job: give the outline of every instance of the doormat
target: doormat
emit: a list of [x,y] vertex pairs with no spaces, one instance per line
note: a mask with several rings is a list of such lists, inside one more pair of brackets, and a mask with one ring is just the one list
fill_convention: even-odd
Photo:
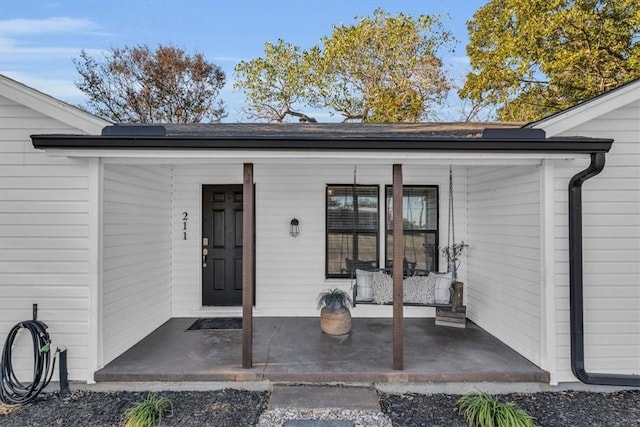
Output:
[[200,318],[195,321],[187,330],[229,330],[242,329],[242,318]]

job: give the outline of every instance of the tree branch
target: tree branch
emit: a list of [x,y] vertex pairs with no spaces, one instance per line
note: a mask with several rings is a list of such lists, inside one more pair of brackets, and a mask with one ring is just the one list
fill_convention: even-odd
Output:
[[317,123],[316,119],[305,114],[288,109],[282,113],[284,114],[282,115],[287,115],[287,114],[292,116],[299,117],[299,122],[304,122]]

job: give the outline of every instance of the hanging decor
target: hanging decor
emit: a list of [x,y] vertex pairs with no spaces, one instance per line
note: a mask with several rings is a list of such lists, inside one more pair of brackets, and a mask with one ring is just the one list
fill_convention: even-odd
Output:
[[456,243],[455,238],[454,211],[453,182],[452,168],[450,164],[449,175],[449,194],[448,217],[448,223],[447,246],[440,249],[447,262],[447,272],[452,274],[452,282],[457,282],[457,270],[460,265],[460,259],[464,251],[469,246],[463,241]]

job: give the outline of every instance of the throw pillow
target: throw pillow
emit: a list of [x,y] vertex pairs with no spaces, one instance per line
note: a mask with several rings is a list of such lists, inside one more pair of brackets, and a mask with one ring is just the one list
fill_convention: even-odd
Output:
[[452,273],[436,273],[432,272],[428,275],[434,275],[435,288],[434,299],[436,304],[449,304],[451,295],[450,290],[452,279]]
[[[428,294],[427,290],[428,286],[428,277],[424,276],[413,276],[403,279],[403,299],[405,303],[428,304]],[[433,302],[433,296],[430,301]],[[430,294],[433,295],[433,290]]]
[[425,287],[425,292],[426,296],[425,297],[427,305],[431,305],[435,303],[435,292],[436,276],[431,273],[425,278],[426,282]]
[[388,303],[392,302],[392,277],[384,272],[378,271],[380,272],[373,272],[372,277],[373,299],[374,303],[381,304]]
[[373,295],[372,278],[373,272],[359,269],[356,269],[356,284],[357,288],[356,301],[359,302],[368,302],[373,300]]

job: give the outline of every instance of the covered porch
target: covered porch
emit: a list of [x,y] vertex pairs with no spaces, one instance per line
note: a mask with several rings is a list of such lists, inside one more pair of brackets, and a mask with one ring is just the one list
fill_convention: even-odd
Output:
[[469,322],[466,329],[436,326],[433,319],[404,319],[404,371],[392,370],[392,318],[354,318],[352,332],[345,336],[328,336],[321,332],[318,318],[254,318],[253,365],[252,369],[243,369],[241,364],[242,344],[242,330],[187,330],[195,318],[172,318],[145,338],[96,373],[94,378],[99,382],[142,381],[260,381],[302,383],[401,383],[442,382],[504,382],[549,383],[549,373],[539,368],[475,324]]
[[[555,177],[554,162],[578,159],[587,165],[589,156],[610,149],[610,140],[553,139],[521,130],[515,133],[489,132],[469,137],[448,133],[436,137],[427,126],[315,126],[293,127],[199,125],[194,127],[114,127],[100,136],[34,136],[34,145],[54,155],[89,158],[92,175],[90,207],[95,212],[93,254],[97,272],[90,291],[92,305],[88,371],[98,380],[179,380],[364,381],[507,381],[542,381],[553,381],[557,343],[554,259],[555,181],[565,186],[566,177]],[[327,216],[331,187],[365,185],[374,189],[377,218],[370,233],[376,237],[372,256],[383,266],[388,259],[404,259],[402,221],[387,229],[388,217],[402,218],[404,186],[440,188],[436,200],[434,253],[447,239],[448,170],[453,167],[455,185],[457,238],[473,244],[458,275],[464,284],[468,318],[476,323],[465,331],[435,328],[433,307],[403,307],[401,273],[394,277],[393,306],[359,305],[354,314],[354,332],[343,340],[323,336],[316,324],[315,300],[322,289],[353,285],[347,277],[330,277]],[[242,292],[240,303],[228,306],[204,302],[205,272],[213,263],[205,216],[205,187],[236,186],[234,201],[242,200],[243,207],[233,215],[240,227],[223,227],[237,232],[232,240],[242,251],[241,261],[232,265],[235,289]],[[180,319],[194,317],[230,317],[245,319],[242,332],[185,332]],[[294,239],[288,231],[291,218],[299,219],[301,234]],[[441,262],[432,271],[444,270]]]

